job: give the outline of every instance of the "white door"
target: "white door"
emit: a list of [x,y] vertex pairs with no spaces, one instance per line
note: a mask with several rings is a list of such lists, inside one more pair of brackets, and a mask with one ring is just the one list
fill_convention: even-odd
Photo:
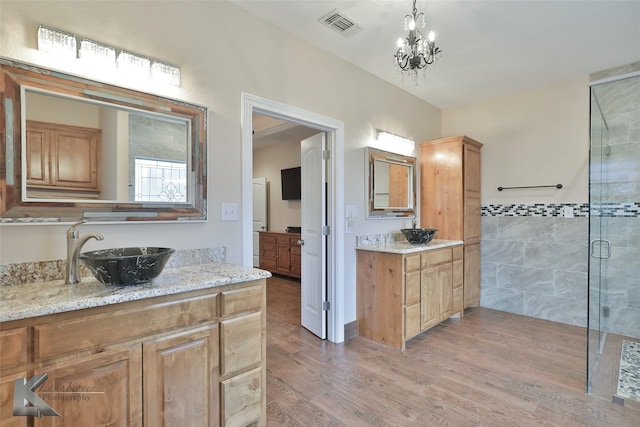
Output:
[[258,178],[253,178],[253,267],[259,267],[259,231],[267,231],[267,200],[266,177],[262,177]]
[[325,134],[322,132],[302,141],[301,146],[301,166],[302,170],[301,189],[302,202],[301,207],[301,238],[303,243],[302,248],[301,287],[301,325],[324,340],[326,337],[326,313],[323,309],[323,303],[326,299],[326,238],[323,234],[323,227],[326,223],[325,162],[322,155],[325,148]]

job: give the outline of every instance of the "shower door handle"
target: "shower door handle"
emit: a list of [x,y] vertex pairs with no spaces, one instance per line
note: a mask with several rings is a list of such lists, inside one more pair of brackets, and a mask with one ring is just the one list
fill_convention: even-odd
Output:
[[[605,239],[595,239],[590,241],[590,255],[595,258],[602,259],[609,259],[611,256],[611,244],[609,240]],[[600,244],[600,250],[598,255],[595,254],[595,246],[596,242]],[[606,255],[602,256],[602,246],[605,242]]]

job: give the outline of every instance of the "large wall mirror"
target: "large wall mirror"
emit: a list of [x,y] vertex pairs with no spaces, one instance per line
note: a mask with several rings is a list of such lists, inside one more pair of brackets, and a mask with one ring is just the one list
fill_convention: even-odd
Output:
[[65,221],[81,218],[106,221],[206,220],[206,109],[196,105],[108,85],[0,58],[0,133],[2,137],[2,149],[0,153],[0,222],[38,222]]
[[367,147],[365,153],[367,176],[367,206],[368,218],[382,218],[413,217],[417,214],[415,210],[416,202],[416,159],[411,157]]

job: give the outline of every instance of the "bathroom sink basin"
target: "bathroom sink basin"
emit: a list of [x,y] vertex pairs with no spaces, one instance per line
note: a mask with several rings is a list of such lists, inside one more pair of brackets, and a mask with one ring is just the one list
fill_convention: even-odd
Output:
[[150,247],[129,247],[98,250],[81,253],[79,258],[99,281],[111,285],[134,285],[147,282],[158,276],[162,271],[166,263],[175,250],[170,248]]
[[436,229],[428,229],[412,228],[407,229],[401,229],[402,233],[408,241],[412,244],[426,244],[430,242],[434,237],[437,231]]

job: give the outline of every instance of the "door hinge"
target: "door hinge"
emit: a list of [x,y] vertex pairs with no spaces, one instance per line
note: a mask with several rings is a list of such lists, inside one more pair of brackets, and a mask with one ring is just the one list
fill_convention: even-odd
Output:
[[322,155],[323,160],[329,160],[330,158],[330,151],[328,150],[323,150]]
[[327,236],[330,235],[330,226],[326,225],[324,226],[322,226],[322,234],[323,236]]
[[322,306],[322,310],[325,311],[329,311],[330,309],[330,302],[328,301],[323,301]]

